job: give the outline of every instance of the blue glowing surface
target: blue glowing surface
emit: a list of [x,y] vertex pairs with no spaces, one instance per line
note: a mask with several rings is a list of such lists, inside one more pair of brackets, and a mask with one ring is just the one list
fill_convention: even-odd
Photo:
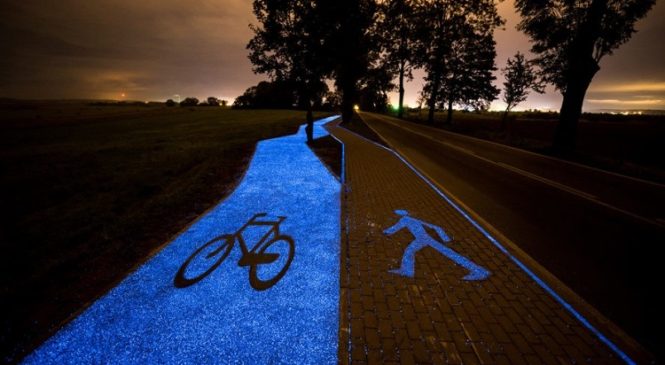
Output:
[[[23,360],[28,364],[111,363],[118,364],[172,363],[319,364],[337,363],[338,330],[340,213],[340,184],[321,163],[306,145],[304,126],[297,134],[260,142],[244,179],[230,197],[210,211],[151,259]],[[186,259],[200,246],[220,234],[236,232],[256,214],[267,211],[269,217],[286,216],[279,229],[294,239],[295,255],[286,274],[274,286],[259,292],[250,286],[247,267],[239,267],[240,249],[237,244],[222,264],[198,283],[182,288],[174,287],[174,276]],[[314,130],[315,138],[328,135],[322,125],[336,118],[332,117],[316,122]],[[244,238],[248,243],[263,233],[247,230]]]
[[[469,259],[443,244],[452,241],[441,227],[415,218],[408,215],[408,211],[404,210],[395,210],[396,214],[401,217],[398,222],[384,231],[384,234],[391,235],[402,229],[407,229],[414,237],[413,241],[408,245],[403,254],[400,268],[389,271],[403,276],[412,277],[415,275],[415,256],[417,252],[426,247],[431,247],[450,259],[458,265],[463,267],[470,272],[462,278],[463,280],[474,281],[483,280],[490,276],[490,272],[484,268],[476,264]],[[433,229],[443,242],[436,240],[426,231],[425,227]]]

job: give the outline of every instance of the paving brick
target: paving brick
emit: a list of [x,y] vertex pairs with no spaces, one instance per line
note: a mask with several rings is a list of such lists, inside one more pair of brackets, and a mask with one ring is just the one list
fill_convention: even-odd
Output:
[[482,365],[492,364],[494,361],[491,355],[491,352],[487,346],[481,342],[472,342],[471,345],[474,351],[476,357]]
[[414,359],[417,363],[421,364],[426,363],[431,363],[431,357],[428,350],[427,349],[426,344],[420,341],[416,341],[412,343],[413,347],[413,351]]
[[455,345],[453,342],[442,342],[442,346],[447,360],[446,360],[448,364],[461,364],[462,362],[462,358]]
[[399,361],[399,354],[398,347],[396,343],[393,339],[388,339],[382,338],[381,347],[381,351],[383,360],[388,361]]
[[408,335],[411,340],[417,341],[421,339],[422,339],[422,335],[417,323],[409,321],[410,322],[406,322]]
[[383,364],[382,354],[378,351],[374,351],[370,350],[367,355],[367,364],[370,365],[379,365]]

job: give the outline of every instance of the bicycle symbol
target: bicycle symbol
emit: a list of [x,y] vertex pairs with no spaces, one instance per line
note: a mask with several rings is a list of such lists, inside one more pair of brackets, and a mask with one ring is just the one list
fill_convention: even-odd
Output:
[[[261,221],[256,218],[267,216],[266,212],[256,214],[236,232],[232,234],[224,234],[214,238],[195,250],[192,254],[181,266],[174,279],[174,285],[179,288],[188,287],[200,281],[211,273],[228,257],[236,242],[240,245],[242,255],[237,264],[241,267],[249,266],[249,277],[250,285],[256,290],[265,290],[276,284],[285,274],[294,258],[295,250],[294,240],[290,236],[279,233],[279,225],[287,218],[279,216],[277,221]],[[250,226],[273,226],[250,250],[241,234]],[[282,266],[269,267],[267,278],[262,278],[259,272],[259,266],[273,264]],[[202,273],[187,277],[188,268],[192,271],[203,271]],[[277,261],[282,256],[282,260]],[[211,261],[212,265],[208,266]]]

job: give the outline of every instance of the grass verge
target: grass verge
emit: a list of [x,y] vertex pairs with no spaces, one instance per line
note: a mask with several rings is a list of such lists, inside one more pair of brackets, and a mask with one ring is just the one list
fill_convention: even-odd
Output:
[[[454,111],[452,124],[445,124],[446,112],[435,112],[435,123],[431,126],[531,151],[638,178],[665,183],[665,160],[660,157],[665,154],[665,145],[661,142],[665,132],[665,117],[661,115],[640,115],[584,114],[578,124],[577,147],[574,154],[558,155],[550,148],[558,120],[558,113],[534,112],[513,112],[508,119],[505,128],[501,128],[502,113],[494,112],[477,113]],[[410,111],[405,114],[405,119],[416,123],[427,124],[427,110]]]
[[341,176],[342,156],[342,147],[339,141],[338,141],[329,135],[324,137],[318,138],[307,144],[333,175],[339,180]]
[[369,140],[379,144],[385,147],[389,147],[385,142],[385,141],[370,128],[364,122],[357,113],[354,113],[352,119],[346,122],[343,122],[339,125]]

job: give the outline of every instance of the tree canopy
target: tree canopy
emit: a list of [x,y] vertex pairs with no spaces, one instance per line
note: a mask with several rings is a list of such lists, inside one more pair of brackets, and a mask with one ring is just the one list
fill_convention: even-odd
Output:
[[303,0],[254,0],[253,5],[254,14],[259,22],[257,26],[250,26],[254,33],[254,37],[249,42],[247,47],[250,51],[249,57],[254,67],[255,72],[268,74],[274,81],[285,82],[293,85],[300,105],[306,107],[308,125],[307,130],[308,140],[312,139],[313,120],[312,115],[312,99],[320,98],[327,89],[324,79],[329,66],[323,58],[323,29],[318,22],[320,15],[315,2]]
[[494,77],[491,72],[495,70],[494,59],[496,54],[493,36],[494,29],[504,23],[503,19],[498,14],[493,0],[427,0],[420,3],[417,9],[420,21],[417,31],[419,42],[419,64],[427,72],[425,90],[429,97],[428,103],[429,111],[428,121],[433,124],[435,108],[440,104],[447,104],[449,109],[448,122],[452,116],[452,104],[482,108],[497,97],[498,91],[492,84]]
[[621,45],[628,41],[635,31],[635,22],[645,16],[654,4],[654,0],[516,0],[515,6],[523,18],[517,27],[530,37],[533,43],[531,51],[537,55],[535,60],[539,67],[541,77],[561,91],[564,97],[554,144],[555,148],[561,151],[574,150],[577,122],[580,116],[585,94],[593,78],[600,68],[599,63],[604,56],[609,55]]
[[502,129],[505,129],[505,122],[508,112],[516,106],[527,99],[529,90],[533,90],[539,93],[544,93],[544,85],[539,79],[535,68],[532,61],[527,60],[521,52],[517,52],[514,57],[508,59],[506,67],[502,69],[502,73],[505,77],[503,95],[503,100],[506,104],[506,107],[502,123]]
[[362,82],[374,64],[379,54],[379,34],[373,31],[376,19],[377,5],[374,0],[324,0],[318,2],[319,26],[326,31],[324,39],[324,59],[328,62],[335,85],[342,97],[342,116],[344,121],[348,121],[352,118],[354,104],[359,101],[359,91]]
[[418,40],[416,34],[418,19],[416,16],[416,2],[413,0],[388,0],[379,4],[376,29],[381,39],[381,51],[384,61],[388,66],[388,70],[397,70],[399,99],[398,104],[398,117],[403,117],[403,104],[405,90],[404,87],[405,80],[412,80],[413,76],[412,72],[417,63],[417,44]]
[[248,88],[241,96],[237,97],[234,103],[234,108],[278,109],[289,109],[294,108],[297,104],[297,96],[292,84],[285,81],[277,81],[271,82],[263,81],[254,86]]

